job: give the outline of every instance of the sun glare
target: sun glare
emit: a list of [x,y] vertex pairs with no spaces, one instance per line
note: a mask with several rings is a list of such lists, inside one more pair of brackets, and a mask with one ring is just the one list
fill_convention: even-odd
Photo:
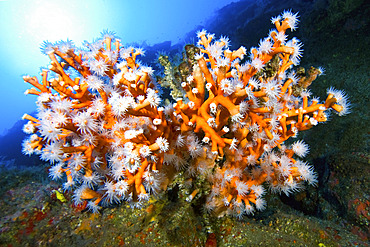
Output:
[[54,41],[71,37],[76,38],[82,38],[84,34],[83,30],[81,30],[80,26],[75,24],[79,23],[77,13],[74,13],[73,9],[70,5],[62,4],[54,2],[49,2],[43,1],[42,4],[35,5],[31,5],[25,17],[25,30],[27,30],[28,34],[27,36],[33,36],[37,40],[46,40],[46,39]]

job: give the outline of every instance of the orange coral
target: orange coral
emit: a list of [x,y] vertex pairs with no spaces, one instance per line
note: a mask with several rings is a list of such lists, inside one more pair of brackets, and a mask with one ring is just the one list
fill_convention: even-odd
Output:
[[[325,112],[329,109],[345,114],[348,110],[347,98],[342,92],[330,88],[328,97],[323,104],[317,99],[309,100],[309,92],[304,89],[299,97],[292,95],[292,88],[299,81],[291,65],[298,65],[301,54],[301,44],[294,38],[286,42],[285,29],[296,29],[297,15],[287,11],[272,20],[276,27],[260,44],[258,48],[251,48],[250,61],[242,62],[247,52],[244,46],[234,51],[229,50],[227,37],[214,42],[214,35],[202,31],[198,33],[200,53],[195,55],[187,75],[187,81],[180,84],[186,94],[172,105],[161,107],[160,88],[152,77],[153,71],[150,67],[143,66],[136,58],[143,50],[123,46],[113,33],[105,32],[101,39],[92,44],[86,43],[86,50],[78,50],[68,41],[53,45],[46,42],[44,51],[51,59],[49,70],[43,70],[41,83],[34,77],[25,76],[24,80],[35,87],[25,93],[37,95],[38,114],[36,118],[26,114],[23,118],[29,121],[24,130],[32,136],[24,142],[24,153],[29,154],[35,153],[55,164],[50,170],[52,178],[60,178],[64,173],[67,177],[64,189],[75,188],[73,199],[77,205],[88,199],[87,207],[96,212],[100,206],[125,200],[138,207],[152,195],[166,189],[180,171],[185,170],[186,182],[193,181],[203,176],[210,186],[205,208],[219,212],[225,211],[238,216],[265,208],[263,197],[265,183],[272,191],[288,193],[301,189],[303,180],[315,185],[316,175],[311,167],[298,159],[308,153],[308,146],[302,142],[296,142],[290,146],[283,145],[285,141],[299,132],[327,120]],[[189,201],[200,194],[201,188],[194,183]],[[267,71],[267,65],[277,61],[274,71]]]

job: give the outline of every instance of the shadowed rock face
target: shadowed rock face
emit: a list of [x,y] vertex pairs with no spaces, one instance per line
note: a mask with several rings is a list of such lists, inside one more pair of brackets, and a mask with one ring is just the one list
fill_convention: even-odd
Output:
[[3,157],[4,161],[7,160],[14,160],[14,164],[25,166],[32,166],[40,164],[42,161],[39,160],[38,156],[34,155],[30,157],[22,154],[22,143],[26,135],[22,130],[22,128],[26,121],[20,120],[15,123],[14,125],[7,133],[0,137],[0,157]]

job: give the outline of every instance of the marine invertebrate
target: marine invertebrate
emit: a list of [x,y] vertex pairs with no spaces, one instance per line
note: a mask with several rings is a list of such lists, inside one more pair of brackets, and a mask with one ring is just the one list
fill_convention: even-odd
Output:
[[35,77],[25,76],[24,80],[35,87],[25,93],[37,95],[38,112],[36,117],[25,114],[24,119],[29,120],[24,129],[31,136],[24,141],[23,149],[26,154],[40,154],[41,158],[54,164],[50,170],[52,178],[59,178],[65,173],[67,180],[64,185],[65,190],[74,189],[73,201],[78,204],[88,200],[87,207],[95,212],[102,206],[126,201],[135,207],[140,207],[150,196],[166,189],[173,181],[185,183],[189,191],[188,202],[198,196],[207,195],[205,208],[216,213],[226,212],[239,217],[267,207],[263,197],[267,187],[274,192],[289,194],[302,188],[305,182],[316,184],[317,178],[311,166],[299,159],[307,154],[308,146],[300,141],[287,146],[283,143],[290,138],[296,137],[297,133],[327,120],[326,112],[331,109],[342,115],[348,113],[347,97],[341,91],[330,89],[326,100],[322,103],[316,98],[309,100],[308,82],[298,95],[293,95],[293,88],[300,80],[292,65],[298,65],[302,54],[302,45],[296,37],[287,41],[286,29],[294,30],[297,25],[297,14],[286,11],[281,15],[271,19],[276,28],[256,47],[250,49],[249,59],[244,59],[248,51],[243,47],[233,51],[229,50],[229,41],[225,36],[215,41],[215,37],[204,30],[197,33],[199,40],[196,46],[188,46],[186,61],[179,67],[183,97],[175,98],[176,103],[164,105],[160,93],[160,87],[153,78],[153,71],[150,67],[142,65],[137,59],[143,50],[131,47],[124,47],[112,32],[102,32],[102,38],[93,43],[86,43],[83,49],[76,49],[70,41],[44,45],[44,52],[52,59],[49,68],[41,73],[41,82]]

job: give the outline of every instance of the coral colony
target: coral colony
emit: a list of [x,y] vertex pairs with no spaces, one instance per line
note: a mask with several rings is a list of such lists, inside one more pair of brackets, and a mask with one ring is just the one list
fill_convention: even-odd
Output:
[[[308,72],[296,71],[292,67],[299,64],[302,53],[302,45],[297,38],[287,39],[286,29],[294,30],[297,26],[297,14],[286,11],[271,20],[276,28],[271,30],[266,38],[261,40],[258,48],[252,47],[249,54],[244,46],[234,51],[229,49],[229,40],[225,36],[216,41],[214,35],[202,30],[197,33],[199,40],[196,45],[187,45],[183,62],[175,68],[163,54],[158,60],[164,67],[163,76],[155,79],[153,69],[142,64],[136,57],[144,54],[141,49],[123,46],[113,33],[106,31],[98,41],[84,44],[84,48],[78,49],[69,41],[53,44],[45,42],[42,49],[51,59],[50,67],[41,71],[41,82],[35,77],[25,76],[23,80],[35,87],[25,93],[37,95],[38,112],[35,117],[25,114],[22,119],[29,120],[23,130],[31,136],[23,142],[23,152],[28,155],[39,154],[42,160],[51,162],[50,177],[57,180],[65,176],[64,190],[72,190],[74,203],[96,212],[102,207],[126,201],[133,207],[141,207],[149,198],[177,183],[188,191],[186,200],[190,202],[196,198],[205,197],[205,209],[218,215],[229,214],[239,217],[266,208],[266,203],[263,196],[267,189],[273,192],[288,194],[302,189],[305,184],[316,185],[317,177],[312,166],[301,160],[310,150],[302,140],[284,144],[287,139],[296,137],[299,131],[306,130],[327,120],[328,111],[332,110],[344,116],[349,110],[346,94],[330,87],[326,101],[322,102],[311,94],[307,88],[316,77],[324,72],[322,68],[311,68]],[[170,88],[174,102],[160,98],[161,86]]]

